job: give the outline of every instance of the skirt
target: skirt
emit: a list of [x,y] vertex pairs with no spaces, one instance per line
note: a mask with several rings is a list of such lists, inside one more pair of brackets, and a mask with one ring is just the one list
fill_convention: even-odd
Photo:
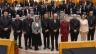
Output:
[[41,46],[42,44],[41,38],[41,34],[33,34],[32,41],[32,46]]

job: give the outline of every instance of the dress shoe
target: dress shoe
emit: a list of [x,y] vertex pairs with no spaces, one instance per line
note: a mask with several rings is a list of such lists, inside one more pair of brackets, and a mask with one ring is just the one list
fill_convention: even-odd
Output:
[[18,48],[23,49],[21,46]]
[[39,50],[38,47],[35,47],[35,51]]
[[54,49],[51,49],[52,52]]
[[44,51],[46,48],[47,47],[44,47]]
[[57,52],[59,49],[56,49]]
[[50,49],[50,47],[46,47],[49,49]]
[[32,47],[29,47],[29,49],[32,49]]
[[28,50],[27,46],[25,49],[26,50]]

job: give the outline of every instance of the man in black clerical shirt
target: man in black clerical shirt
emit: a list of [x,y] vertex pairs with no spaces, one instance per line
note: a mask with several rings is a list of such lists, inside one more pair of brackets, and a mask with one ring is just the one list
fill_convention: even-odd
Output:
[[0,24],[1,34],[2,38],[10,39],[8,38],[10,38],[10,34],[11,30],[12,19],[8,17],[8,11],[7,13],[5,10],[4,15],[0,20]]
[[42,30],[44,41],[44,49],[48,48],[49,49],[50,49],[49,44],[50,46],[50,42],[49,31],[49,23],[48,14],[46,14],[45,13],[44,18],[42,21]]
[[16,42],[18,38],[19,41],[19,48],[21,48],[22,50],[21,43],[22,31],[22,20],[18,19],[21,17],[18,15],[16,15],[16,19],[13,21],[12,26],[12,27],[14,31],[14,38]]

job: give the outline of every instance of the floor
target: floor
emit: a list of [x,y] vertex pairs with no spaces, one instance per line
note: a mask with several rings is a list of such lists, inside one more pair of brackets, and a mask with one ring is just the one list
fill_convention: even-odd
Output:
[[[23,38],[24,35],[22,33],[22,45],[23,49],[19,49],[19,54],[59,54],[59,51],[53,50],[55,51],[48,50],[50,49],[43,50],[43,45],[40,47],[38,48],[41,50],[37,51],[34,51],[34,47],[31,48],[33,49],[26,50],[28,51],[24,50],[24,36]],[[72,16],[67,16],[67,20],[68,22],[71,18],[72,20]],[[13,39],[13,32],[11,32],[11,39]],[[81,38],[80,35],[79,33],[78,41],[80,41]],[[43,35],[41,33],[42,43],[43,41]],[[60,40],[61,38],[59,34],[59,38],[58,42],[60,43]],[[69,38],[69,43],[70,41],[70,34],[68,40]],[[80,19],[80,17],[77,17],[77,19]],[[96,33],[94,34],[96,35]],[[95,39],[96,41],[96,38]],[[95,36],[95,37],[96,37],[96,36]]]

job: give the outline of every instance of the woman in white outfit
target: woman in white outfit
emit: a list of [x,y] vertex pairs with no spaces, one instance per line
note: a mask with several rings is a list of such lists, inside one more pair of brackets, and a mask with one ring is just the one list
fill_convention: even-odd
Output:
[[81,41],[86,41],[88,30],[89,32],[88,25],[88,21],[85,16],[86,15],[82,15],[80,21],[80,31],[81,37]]

